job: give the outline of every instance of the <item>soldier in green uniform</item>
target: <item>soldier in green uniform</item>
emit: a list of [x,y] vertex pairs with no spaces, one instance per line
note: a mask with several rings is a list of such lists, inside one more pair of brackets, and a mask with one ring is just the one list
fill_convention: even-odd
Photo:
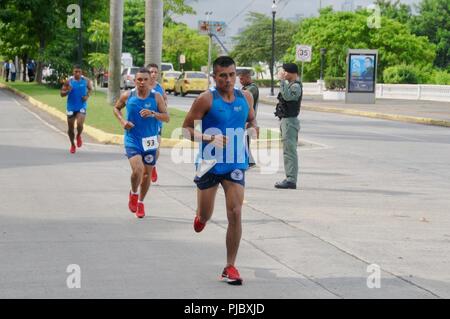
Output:
[[[242,86],[242,90],[250,92],[253,97],[254,102],[253,107],[255,111],[255,118],[257,114],[259,94],[259,90],[257,86],[253,81],[251,77],[251,70],[249,69],[241,69],[238,74],[240,82]],[[250,135],[247,135],[247,141],[249,156],[249,166],[250,168],[255,166],[256,164],[255,160],[251,152],[250,147]]]
[[283,154],[286,179],[275,184],[275,188],[284,189],[297,189],[298,165],[298,156],[297,152],[298,136],[300,128],[299,116],[303,90],[302,89],[302,84],[298,79],[298,66],[293,63],[285,63],[282,70],[277,74],[280,81],[280,92],[278,96],[278,103],[276,109],[275,115],[280,118],[281,122],[280,127],[283,145]]

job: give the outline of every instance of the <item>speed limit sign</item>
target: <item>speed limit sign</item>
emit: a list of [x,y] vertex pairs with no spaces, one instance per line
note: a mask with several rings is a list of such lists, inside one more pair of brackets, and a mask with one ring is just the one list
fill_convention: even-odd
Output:
[[296,61],[307,62],[311,62],[312,51],[312,47],[307,45],[297,45],[296,48]]

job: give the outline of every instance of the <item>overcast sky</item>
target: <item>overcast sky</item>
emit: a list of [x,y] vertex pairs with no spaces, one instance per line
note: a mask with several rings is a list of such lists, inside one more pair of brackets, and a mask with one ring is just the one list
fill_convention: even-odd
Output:
[[[196,15],[175,16],[174,19],[187,24],[193,28],[197,28],[198,20],[205,20],[205,11],[212,11],[211,20],[223,21],[227,23],[227,38],[236,35],[240,29],[246,25],[246,12],[254,11],[271,15],[272,0],[187,0],[186,3],[193,7],[197,13]],[[278,6],[277,17],[288,18],[297,18],[303,15],[306,17],[316,15],[319,8],[319,0],[277,0]],[[353,7],[362,6],[366,7],[374,2],[373,0],[322,0],[322,7],[332,5],[335,10],[341,10],[343,4],[347,3],[347,7],[351,6],[353,1]],[[421,0],[402,0],[401,2],[409,5],[419,3]],[[227,39],[223,40],[228,43]]]

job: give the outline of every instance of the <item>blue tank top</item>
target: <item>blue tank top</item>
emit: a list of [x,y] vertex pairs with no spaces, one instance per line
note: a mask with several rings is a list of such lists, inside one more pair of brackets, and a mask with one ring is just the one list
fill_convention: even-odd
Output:
[[[159,93],[160,93],[163,98],[164,96],[164,90],[162,86],[158,83],[157,83],[153,90],[154,90]],[[163,126],[163,122],[158,120],[159,126],[161,129]]]
[[82,76],[79,81],[75,80],[73,76],[69,78],[69,83],[72,88],[68,95],[67,102],[67,111],[77,112],[82,109],[86,110],[87,106],[87,101],[83,101],[82,97],[87,95],[88,87],[88,81]]
[[150,91],[148,96],[144,99],[137,96],[137,89],[132,89],[126,104],[127,116],[127,120],[133,123],[134,127],[129,130],[125,130],[124,142],[125,146],[135,148],[141,151],[149,151],[156,150],[158,146],[157,137],[159,129],[158,122],[159,122],[155,117],[142,118],[139,112],[143,109],[151,110],[157,112],[158,110],[157,103],[155,97],[156,92],[153,90]]
[[199,158],[208,159],[216,159],[217,162],[209,172],[216,174],[225,174],[237,169],[246,170],[248,167],[248,154],[246,148],[246,143],[245,126],[248,118],[249,108],[246,98],[240,90],[234,89],[234,94],[235,98],[233,102],[225,102],[215,88],[210,89],[213,96],[213,100],[211,108],[202,120],[202,133],[209,135],[216,135],[221,134],[227,136],[229,142],[227,146],[222,149],[214,147],[212,143],[202,143],[200,149]]

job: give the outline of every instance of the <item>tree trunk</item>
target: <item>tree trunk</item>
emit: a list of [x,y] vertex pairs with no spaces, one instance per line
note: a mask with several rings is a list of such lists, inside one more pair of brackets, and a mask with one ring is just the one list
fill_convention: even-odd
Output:
[[23,68],[24,70],[22,75],[24,76],[22,78],[23,82],[26,82],[27,76],[27,67],[28,57],[29,56],[25,55],[20,58],[22,58],[22,62],[24,67]]
[[37,61],[36,79],[37,83],[42,84],[42,78],[43,64],[41,60],[43,56],[45,49],[45,39],[42,37],[41,36],[39,43],[40,41],[39,54],[39,61]]
[[145,17],[145,67],[150,63],[154,63],[158,65],[161,70],[163,30],[163,0],[146,0]]
[[124,0],[110,0],[110,38],[109,61],[108,95],[108,102],[112,105],[119,99],[120,95],[121,67],[122,44],[123,34],[123,24],[124,4]]

